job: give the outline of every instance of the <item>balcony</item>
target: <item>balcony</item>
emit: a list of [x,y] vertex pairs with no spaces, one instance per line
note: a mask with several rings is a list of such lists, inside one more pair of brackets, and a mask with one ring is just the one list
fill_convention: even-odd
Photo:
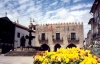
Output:
[[79,43],[79,38],[68,38],[68,42],[71,43]]
[[100,24],[98,24],[98,29],[100,29]]
[[40,39],[38,38],[39,43],[41,44],[48,43],[48,39]]
[[55,43],[63,43],[63,39],[56,39],[52,38],[54,44]]
[[99,30],[97,35],[96,33],[96,37],[94,39],[100,40],[100,32]]
[[95,39],[97,35],[95,32],[93,35],[93,39]]

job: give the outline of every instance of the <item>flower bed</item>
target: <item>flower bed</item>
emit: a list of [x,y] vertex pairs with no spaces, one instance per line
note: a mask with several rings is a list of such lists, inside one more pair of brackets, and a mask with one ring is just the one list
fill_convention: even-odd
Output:
[[37,64],[99,64],[100,63],[100,59],[97,57],[91,54],[90,55],[90,50],[86,50],[77,48],[72,47],[74,48],[66,48],[68,49],[61,48],[58,50],[57,51],[57,52],[52,51],[50,52],[46,51],[40,52],[35,55],[33,59],[34,59],[34,62],[32,63]]

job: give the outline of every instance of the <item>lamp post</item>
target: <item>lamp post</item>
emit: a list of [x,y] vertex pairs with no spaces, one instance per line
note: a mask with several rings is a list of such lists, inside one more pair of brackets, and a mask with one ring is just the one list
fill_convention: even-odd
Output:
[[28,40],[29,38],[29,44],[28,42],[29,46],[33,46],[30,44],[32,44],[31,40],[36,37],[34,36],[32,36],[32,32],[33,32],[32,28],[32,24],[30,24],[29,27],[30,31],[29,29],[29,35]]
[[35,27],[36,26],[32,24],[32,21],[30,21],[29,30],[29,37],[27,34],[26,38],[29,39],[28,45],[31,46],[32,46],[32,42],[31,42],[34,37],[35,39],[35,36],[32,36],[32,32],[35,32],[31,29]]

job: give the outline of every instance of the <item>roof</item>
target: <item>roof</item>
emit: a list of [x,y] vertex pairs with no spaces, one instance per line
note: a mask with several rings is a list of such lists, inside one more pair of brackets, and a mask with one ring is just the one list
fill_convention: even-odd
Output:
[[[28,31],[31,30],[29,28],[22,25],[15,22],[13,22],[7,17],[1,17],[0,19],[2,19],[13,24],[18,27]],[[32,30],[32,32],[36,32],[34,31]]]
[[[16,25],[15,26],[23,29],[29,31],[30,29],[29,28],[22,25],[15,22],[12,23]],[[36,32],[34,31],[32,30],[32,32]]]
[[0,19],[2,19],[13,24],[11,20],[7,17],[1,17]]
[[89,24],[91,24],[92,21],[94,24],[94,18],[91,18],[88,23]]
[[97,8],[100,2],[100,0],[95,0],[90,11],[90,14],[92,12],[93,14],[94,12]]

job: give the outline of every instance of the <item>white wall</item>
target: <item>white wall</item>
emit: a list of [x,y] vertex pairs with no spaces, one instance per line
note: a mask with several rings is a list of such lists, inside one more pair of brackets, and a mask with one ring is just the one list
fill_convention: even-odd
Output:
[[[28,31],[18,27],[15,27],[15,37],[14,48],[20,47],[20,39],[24,34],[24,36],[29,35],[29,32]],[[25,46],[27,46],[29,41],[30,40],[26,39],[26,43]],[[17,37],[18,31],[20,34],[20,38]]]

